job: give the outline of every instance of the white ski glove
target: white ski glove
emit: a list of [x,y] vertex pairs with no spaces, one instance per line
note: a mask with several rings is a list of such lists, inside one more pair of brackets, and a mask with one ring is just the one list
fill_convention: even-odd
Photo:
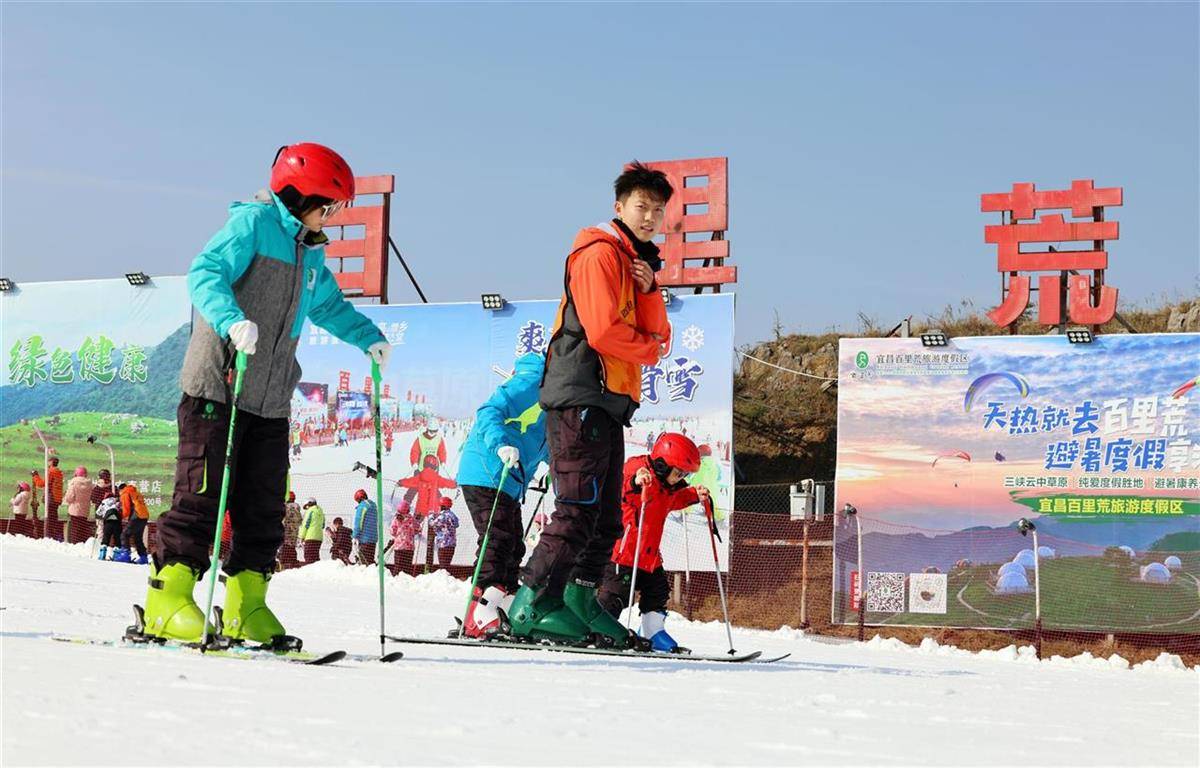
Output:
[[518,448],[511,446],[502,446],[497,451],[498,456],[504,464],[511,468],[519,462],[520,456]]
[[236,350],[251,355],[255,353],[258,336],[257,324],[249,320],[243,320],[234,323],[229,327],[228,334]]
[[369,346],[366,353],[374,361],[379,365],[382,373],[386,368],[392,352],[391,345],[385,341],[379,341]]

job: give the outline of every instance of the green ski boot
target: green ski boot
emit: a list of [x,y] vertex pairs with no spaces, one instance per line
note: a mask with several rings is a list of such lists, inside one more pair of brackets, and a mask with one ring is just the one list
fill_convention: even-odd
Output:
[[226,598],[222,616],[222,634],[231,641],[250,641],[284,649],[294,647],[298,650],[299,641],[287,635],[284,628],[265,602],[270,575],[255,571],[244,570],[225,578]]
[[516,637],[553,640],[559,642],[577,643],[587,639],[590,630],[563,603],[562,598],[547,596],[537,597],[537,591],[523,584],[515,595],[508,614],[509,633]]
[[563,601],[566,607],[582,621],[590,632],[595,634],[601,642],[619,648],[633,647],[636,637],[603,607],[597,600],[597,589],[593,583],[571,580],[563,591]]
[[172,563],[157,571],[152,560],[149,586],[144,609],[144,626],[140,628],[143,635],[147,637],[186,642],[201,642],[204,628],[204,614],[193,598],[193,589],[201,573],[182,563]]

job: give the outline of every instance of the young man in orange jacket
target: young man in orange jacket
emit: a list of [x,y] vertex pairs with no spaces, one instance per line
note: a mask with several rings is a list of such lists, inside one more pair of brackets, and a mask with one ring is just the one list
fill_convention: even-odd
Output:
[[662,265],[653,241],[663,225],[665,205],[674,192],[665,175],[635,162],[615,181],[615,219],[580,231],[566,260],[563,294],[549,345],[540,398],[546,422],[556,500],[554,513],[521,575],[521,585],[510,609],[510,629],[513,635],[575,641],[589,636],[606,645],[629,646],[636,640],[597,600],[597,588],[614,543],[622,533],[621,506],[624,430],[640,403],[642,366],[654,364],[670,349],[670,325],[654,274]]

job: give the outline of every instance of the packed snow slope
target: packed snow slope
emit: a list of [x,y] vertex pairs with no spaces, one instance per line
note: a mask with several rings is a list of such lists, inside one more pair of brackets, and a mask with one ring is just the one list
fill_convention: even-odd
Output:
[[[0,535],[3,765],[96,764],[130,765],[355,764],[637,765],[747,764],[1094,765],[1196,765],[1200,751],[1200,675],[1167,656],[1131,669],[1120,660],[1075,659],[1037,662],[1027,650],[972,654],[930,643],[916,650],[893,642],[829,644],[793,632],[734,631],[736,648],[793,656],[773,665],[750,665],[562,656],[524,651],[408,645],[405,659],[389,666],[370,662],[311,667],[195,656],[161,649],[110,648],[52,642],[53,634],[115,639],[129,621],[129,604],[144,597],[147,568],[90,560],[87,545],[69,546]],[[358,653],[378,652],[376,572],[326,562],[275,577],[271,600],[288,627],[314,650],[341,648]],[[442,574],[388,579],[387,611],[390,633],[442,635],[462,607],[463,585]],[[720,624],[689,623],[673,616],[668,625],[682,643],[702,652],[722,652],[726,636]]]

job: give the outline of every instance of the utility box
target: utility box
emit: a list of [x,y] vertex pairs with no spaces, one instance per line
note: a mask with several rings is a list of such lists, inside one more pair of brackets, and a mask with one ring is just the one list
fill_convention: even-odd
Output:
[[809,520],[813,518],[815,502],[815,484],[813,480],[803,480],[799,485],[794,484],[790,486],[790,504],[789,511],[791,520]]

